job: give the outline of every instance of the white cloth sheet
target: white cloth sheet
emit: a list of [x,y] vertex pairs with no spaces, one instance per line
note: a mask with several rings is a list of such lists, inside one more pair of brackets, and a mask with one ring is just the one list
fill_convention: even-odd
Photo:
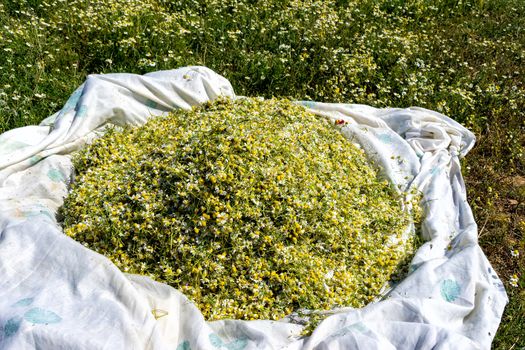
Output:
[[64,235],[55,218],[56,211],[62,204],[72,173],[70,154],[101,134],[108,125],[141,125],[152,116],[164,114],[175,108],[185,108],[214,99],[220,95],[235,97],[232,86],[225,78],[204,67],[187,67],[176,70],[155,72],[141,76],[129,74],[92,75],[75,91],[61,110],[38,125],[14,129],[0,135],[0,349],[221,349],[225,350],[274,349],[489,349],[507,300],[505,289],[477,243],[477,227],[467,201],[458,158],[466,155],[475,141],[472,133],[451,119],[436,112],[420,108],[396,109],[378,109],[363,105],[298,102],[317,114],[347,122],[342,130],[345,136],[362,146],[369,156],[380,165],[383,173],[404,192],[417,187],[423,194],[423,205],[426,213],[421,234],[425,242],[412,261],[409,276],[386,292],[383,298],[361,309],[346,308],[338,310],[319,325],[310,337],[300,337],[302,326],[284,321],[227,321],[206,322],[197,308],[175,289],[141,276],[124,274],[105,258]]

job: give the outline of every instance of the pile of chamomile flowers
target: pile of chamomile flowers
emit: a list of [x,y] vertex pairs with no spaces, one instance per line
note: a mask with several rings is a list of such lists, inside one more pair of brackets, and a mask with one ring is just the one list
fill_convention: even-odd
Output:
[[388,181],[380,178],[374,166],[370,164],[364,151],[345,138],[333,122],[309,112],[303,107],[287,100],[243,98],[233,100],[222,98],[189,110],[176,110],[165,116],[152,118],[143,126],[120,130],[112,129],[72,157],[76,175],[61,211],[65,233],[89,248],[106,256],[124,272],[146,275],[177,288],[195,303],[208,320],[229,319],[280,319],[298,310],[326,310],[343,306],[362,307],[377,297],[383,287],[415,251],[414,237],[406,239],[406,232],[415,219],[403,197]]

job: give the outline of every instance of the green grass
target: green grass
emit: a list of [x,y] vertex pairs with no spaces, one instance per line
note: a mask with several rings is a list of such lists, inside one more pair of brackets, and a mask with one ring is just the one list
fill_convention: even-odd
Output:
[[[478,137],[478,144],[464,162],[469,199],[480,227],[480,243],[509,290],[510,301],[494,343],[495,350],[525,347],[524,325],[525,249],[525,88],[524,84],[525,48],[525,3],[521,0],[410,0],[257,1],[253,0],[115,0],[71,1],[4,0],[0,6],[0,131],[35,123],[59,109],[73,90],[91,73],[118,72],[142,73],[186,65],[203,64],[226,76],[232,83],[237,93],[252,96],[286,96],[292,99],[362,103],[380,107],[387,106],[404,107],[415,105],[441,111],[472,129]],[[513,275],[518,275],[520,288],[509,283]],[[512,250],[519,250],[519,258],[511,254]]]

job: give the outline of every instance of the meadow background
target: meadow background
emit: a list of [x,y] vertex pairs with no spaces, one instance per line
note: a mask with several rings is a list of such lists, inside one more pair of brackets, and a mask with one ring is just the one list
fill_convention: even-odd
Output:
[[118,72],[142,73],[191,65],[205,65],[229,79],[237,94],[252,96],[283,96],[293,99],[367,104],[378,107],[399,107],[420,106],[442,112],[471,129],[477,135],[477,145],[463,161],[463,172],[466,180],[469,200],[479,226],[480,244],[506,286],[510,301],[493,344],[494,349],[522,349],[525,345],[525,71],[525,2],[521,0],[210,0],[3,0],[0,4],[0,133],[14,128],[37,123],[60,109],[74,89],[83,82],[88,74]]

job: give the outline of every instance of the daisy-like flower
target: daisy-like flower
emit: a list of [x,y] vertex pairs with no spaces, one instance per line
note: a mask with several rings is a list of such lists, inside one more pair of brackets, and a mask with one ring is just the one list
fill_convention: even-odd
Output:
[[361,307],[375,298],[385,284],[397,273],[398,266],[408,262],[415,248],[414,238],[403,237],[415,214],[404,210],[405,200],[384,180],[379,178],[362,150],[345,139],[333,122],[307,112],[305,108],[285,100],[262,100],[245,98],[236,100],[221,100],[187,111],[178,109],[165,117],[153,118],[143,127],[109,132],[74,157],[77,176],[63,207],[65,233],[108,257],[123,271],[144,274],[178,288],[198,305],[206,318],[213,320],[229,318],[246,319],[279,319],[299,309],[330,309],[338,305]]

